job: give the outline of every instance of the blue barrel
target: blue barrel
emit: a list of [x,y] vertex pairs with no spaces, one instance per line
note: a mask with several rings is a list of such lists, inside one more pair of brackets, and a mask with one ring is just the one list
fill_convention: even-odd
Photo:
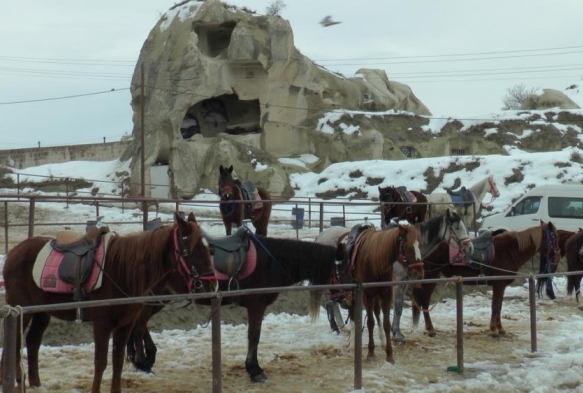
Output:
[[148,222],[146,227],[147,231],[148,231],[152,230],[160,226],[162,226],[162,222],[161,218],[158,217],[154,219],[149,221]]
[[296,207],[292,208],[292,217],[291,226],[295,229],[299,229],[303,228],[304,222],[304,212],[305,212],[304,208],[294,208]]

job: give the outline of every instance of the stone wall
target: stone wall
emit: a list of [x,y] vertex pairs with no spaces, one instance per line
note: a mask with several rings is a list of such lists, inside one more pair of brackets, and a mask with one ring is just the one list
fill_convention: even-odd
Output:
[[130,141],[118,141],[105,143],[46,147],[4,150],[0,150],[0,165],[3,165],[19,169],[37,166],[47,164],[54,164],[72,161],[109,161],[119,159],[129,145]]

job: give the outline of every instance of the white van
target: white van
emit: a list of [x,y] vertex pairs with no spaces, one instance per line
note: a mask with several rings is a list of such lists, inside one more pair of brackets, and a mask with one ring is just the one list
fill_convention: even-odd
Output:
[[501,213],[486,217],[482,222],[480,231],[489,230],[494,234],[510,231],[520,231],[536,225],[542,220],[546,222],[550,221],[559,229],[576,231],[583,226],[583,185],[577,184],[562,184],[558,185],[546,185],[535,187],[517,200],[505,213]]

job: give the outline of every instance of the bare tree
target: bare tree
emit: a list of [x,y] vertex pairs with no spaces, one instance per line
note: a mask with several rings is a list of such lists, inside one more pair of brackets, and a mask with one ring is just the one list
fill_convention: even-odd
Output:
[[511,87],[507,90],[506,95],[503,99],[503,105],[502,110],[517,110],[522,108],[522,104],[526,101],[527,98],[535,94],[539,87],[527,88],[523,83],[517,84]]
[[287,6],[283,0],[272,0],[268,5],[266,8],[266,14],[274,16],[275,15],[280,15],[283,10]]

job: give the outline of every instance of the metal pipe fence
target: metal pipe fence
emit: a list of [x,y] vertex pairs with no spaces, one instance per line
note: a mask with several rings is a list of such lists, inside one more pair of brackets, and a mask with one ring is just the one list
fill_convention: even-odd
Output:
[[[363,290],[370,288],[403,285],[403,282],[390,282],[302,286],[244,289],[226,292],[195,294],[181,294],[112,299],[36,306],[16,307],[5,306],[6,313],[3,317],[4,336],[3,341],[4,354],[2,368],[2,391],[6,393],[15,393],[14,383],[15,369],[17,322],[22,315],[29,313],[54,311],[117,305],[184,300],[194,301],[196,299],[211,298],[212,315],[212,379],[213,393],[222,393],[220,304],[223,297],[240,296],[244,295],[301,291],[321,291],[333,289],[353,290],[355,294],[355,326],[362,326]],[[537,274],[521,274],[501,276],[475,277],[468,278],[456,276],[448,278],[409,280],[406,284],[455,283],[456,287],[456,349],[457,365],[459,373],[464,373],[463,300],[463,283],[471,282],[524,279],[528,279],[531,343],[531,352],[537,352],[536,308],[535,285],[535,278],[576,275],[582,275],[583,271],[572,272]],[[362,336],[358,333],[355,337],[354,370],[354,390],[362,390]]]

